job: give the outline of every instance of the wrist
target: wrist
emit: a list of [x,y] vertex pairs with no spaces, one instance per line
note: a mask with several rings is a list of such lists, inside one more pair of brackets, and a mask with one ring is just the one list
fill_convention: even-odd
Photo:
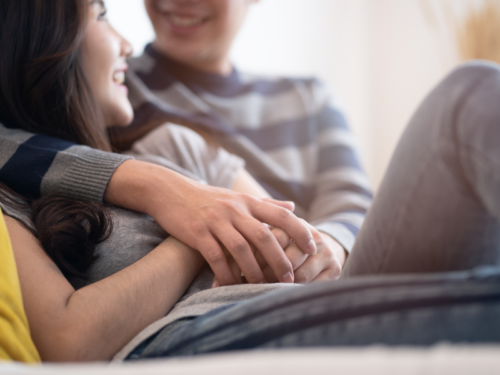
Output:
[[181,184],[189,184],[188,179],[166,168],[149,163],[135,160],[128,160],[118,167],[112,177],[105,192],[104,198],[105,202],[113,205],[148,214],[154,218],[157,212],[162,209],[169,198],[175,196],[175,192],[180,190]]

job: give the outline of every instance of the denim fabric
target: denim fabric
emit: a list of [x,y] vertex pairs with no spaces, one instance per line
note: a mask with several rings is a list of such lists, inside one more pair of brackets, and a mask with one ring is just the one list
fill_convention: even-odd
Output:
[[[500,68],[495,64],[472,63],[456,70],[428,96],[416,113],[402,137],[386,175],[344,270],[341,280],[310,285],[303,288],[277,291],[233,305],[223,307],[170,328],[167,335],[158,335],[145,349],[141,358],[187,355],[244,349],[319,346],[384,344],[391,345],[430,345],[441,341],[483,343],[500,342],[500,245]],[[395,276],[387,274],[408,274]]]
[[476,272],[435,274],[431,275],[359,277],[350,279],[313,284],[302,288],[275,291],[237,304],[222,307],[193,319],[174,323],[164,328],[146,348],[138,349],[128,359],[183,356],[237,350],[293,347],[350,346],[376,344],[399,345],[430,345],[442,341],[476,343],[491,343],[500,341],[500,272],[498,269],[490,275]]

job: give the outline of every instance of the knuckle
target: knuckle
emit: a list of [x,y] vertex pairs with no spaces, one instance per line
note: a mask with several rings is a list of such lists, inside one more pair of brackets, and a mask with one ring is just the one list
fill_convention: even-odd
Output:
[[206,233],[207,229],[205,225],[202,221],[196,221],[191,224],[191,231],[194,236],[198,238],[204,236]]
[[205,258],[209,264],[219,264],[226,261],[226,258],[222,251],[218,250],[211,250],[205,254]]
[[291,211],[290,211],[284,208],[278,208],[277,211],[279,218],[283,220],[289,220],[296,217],[295,216]]
[[235,239],[230,242],[228,251],[229,250],[232,254],[240,254],[246,252],[249,248],[249,246],[247,242],[243,239]]
[[255,230],[255,238],[258,242],[262,243],[263,242],[267,242],[271,241],[272,237],[273,237],[271,233],[268,228],[267,228],[263,226],[262,227]]

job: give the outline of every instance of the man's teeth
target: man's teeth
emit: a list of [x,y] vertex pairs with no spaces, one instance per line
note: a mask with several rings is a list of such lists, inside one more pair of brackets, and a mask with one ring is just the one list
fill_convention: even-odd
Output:
[[186,27],[198,25],[202,23],[203,22],[203,18],[184,17],[173,15],[171,13],[170,18],[171,22],[176,26]]
[[118,83],[119,84],[123,84],[125,81],[125,72],[121,71],[118,71],[114,73],[113,78],[114,82]]

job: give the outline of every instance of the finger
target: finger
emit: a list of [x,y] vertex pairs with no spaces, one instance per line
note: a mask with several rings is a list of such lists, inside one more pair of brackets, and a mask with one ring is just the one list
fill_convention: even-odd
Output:
[[[261,283],[265,281],[265,279],[261,269],[258,264],[253,252],[247,240],[233,227],[228,225],[229,226],[221,226],[216,229],[214,233],[222,244],[226,247],[234,260],[241,269],[249,283]],[[259,227],[269,231],[267,228],[260,223],[252,219],[254,221],[258,223]]]
[[320,273],[312,282],[318,282],[325,281],[338,280],[340,276],[340,273],[338,269],[327,269]]
[[290,211],[286,209],[267,202],[258,202],[252,206],[252,212],[255,218],[272,226],[283,229],[298,245],[303,252],[310,255],[314,255],[317,251],[314,239],[307,225],[298,218]]
[[317,278],[320,274],[324,271],[325,267],[323,260],[321,256],[312,256],[307,259],[295,272],[295,283],[301,283],[305,284],[310,282]]
[[201,242],[203,243],[197,248],[202,249],[200,252],[203,256],[211,268],[215,275],[218,281],[222,286],[229,285],[233,285],[237,282],[229,265],[225,255],[221,247],[217,241],[212,237],[206,236]]
[[[297,243],[292,242],[285,250],[285,256],[289,259],[295,274],[295,272],[306,260],[309,256],[301,251],[296,244]],[[265,278],[268,283],[273,283],[278,282],[278,280],[272,269],[267,265],[262,267],[263,273]],[[296,276],[294,281],[297,282]]]
[[235,260],[232,257],[228,259],[228,263],[233,273],[233,274],[237,281],[237,284],[242,284],[243,282],[242,273],[241,269]]
[[[290,245],[291,238],[282,229],[274,227],[269,228],[273,234],[282,248],[285,249]],[[263,256],[259,251],[254,248],[253,248],[256,259],[261,269],[263,270],[268,267],[268,266],[267,262]],[[269,281],[266,277],[266,279],[269,283]],[[252,243],[250,245],[253,247]],[[265,273],[264,272],[264,276],[266,276]]]
[[275,227],[270,227],[271,231],[275,237],[282,248],[285,249],[287,248],[291,241],[291,239],[289,235],[283,230],[279,228]]
[[[229,265],[232,270],[234,275],[237,280],[237,284],[241,284],[244,282],[243,281],[240,268],[238,266],[231,257],[228,261],[229,261]],[[214,276],[211,288],[216,288],[220,286],[220,284],[216,277]]]
[[262,269],[265,279],[267,283],[278,283],[279,281],[271,267],[267,266],[266,267]]
[[273,204],[286,209],[292,212],[295,210],[295,203],[292,201],[281,201],[269,198],[263,198],[262,200],[269,203]]
[[[256,259],[258,263],[260,268],[263,270],[268,266],[267,262],[262,254],[259,250],[255,249],[254,254]],[[252,245],[251,245],[252,247],[254,246]]]
[[285,249],[285,254],[289,260],[295,272],[300,267],[301,267],[307,259],[308,259],[309,255],[304,253],[297,245],[294,241]]
[[[250,217],[247,216],[238,218],[234,223],[235,227],[249,240],[262,255],[267,263],[273,270],[277,276],[279,281],[286,283],[293,283],[293,270],[290,263],[286,257],[282,248],[268,227],[261,224],[262,223]],[[242,264],[238,260],[238,262],[248,280],[246,270]],[[262,276],[262,280],[264,280],[264,276],[260,270]]]

